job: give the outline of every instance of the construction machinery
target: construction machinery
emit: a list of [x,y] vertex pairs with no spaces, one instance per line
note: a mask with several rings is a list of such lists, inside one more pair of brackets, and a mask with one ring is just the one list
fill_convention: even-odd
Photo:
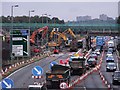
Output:
[[[65,44],[68,48],[69,47],[72,40],[72,39],[76,38],[75,34],[73,32],[69,27],[68,29],[61,33],[64,34],[67,38],[67,42],[66,40]],[[67,34],[72,36],[71,40],[69,37],[67,37]]]
[[[54,35],[58,35],[59,36],[55,38],[58,38],[56,40],[58,41],[53,41],[48,43],[48,46],[54,46],[52,47],[59,46],[63,43],[61,42],[64,42],[65,46],[70,46],[70,43],[74,37],[75,39],[76,37],[72,30],[70,28],[68,29],[63,32],[62,33],[55,30],[52,30],[51,34],[50,35],[50,39],[52,39]],[[72,37],[72,39],[70,40],[68,39],[67,34],[71,35]],[[62,41],[62,39],[63,39],[63,40]]]
[[59,88],[60,88],[60,84],[63,82],[66,82],[69,86],[70,79],[70,75],[71,77],[70,72],[70,68],[67,66],[65,66],[56,64],[52,66],[51,69],[52,70],[47,71],[46,74],[46,87],[49,88],[53,88],[51,89],[56,88],[54,89]]
[[48,46],[53,47],[58,47],[62,44],[63,40],[65,43],[67,41],[67,37],[62,33],[59,32],[55,30],[52,30],[50,34],[50,39],[53,40],[54,35],[57,35],[56,40],[57,41],[52,41],[48,43]]
[[48,31],[48,27],[46,25],[45,27],[37,29],[38,30],[33,31],[33,32],[30,37],[30,44],[32,45],[36,45],[33,49],[32,51],[35,53],[39,53],[40,52],[40,48],[38,48],[38,45],[36,43],[36,35],[38,35],[39,33],[40,37],[40,38],[44,39]]
[[30,43],[32,44],[36,44],[35,40],[36,42],[36,35],[40,33],[41,33],[41,38],[43,38],[44,40],[46,33],[47,35],[48,29],[48,27],[46,26],[42,28],[40,28],[34,31],[30,37]]

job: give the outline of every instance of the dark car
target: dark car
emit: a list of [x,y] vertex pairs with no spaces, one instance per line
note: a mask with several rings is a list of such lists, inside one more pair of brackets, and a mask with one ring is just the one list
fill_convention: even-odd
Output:
[[91,67],[95,67],[95,66],[97,63],[96,59],[94,58],[89,58],[87,61],[88,66]]
[[113,79],[112,80],[113,85],[118,84],[120,83],[120,71],[115,71],[112,76]]
[[111,63],[107,63],[106,68],[107,73],[109,71],[116,71],[117,67],[117,65],[113,62],[109,62]]
[[109,56],[106,58],[106,62],[114,62],[114,60],[113,56]]

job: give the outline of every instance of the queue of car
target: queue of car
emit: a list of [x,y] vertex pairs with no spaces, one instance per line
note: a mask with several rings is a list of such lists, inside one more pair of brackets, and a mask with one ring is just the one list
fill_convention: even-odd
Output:
[[100,49],[97,49],[93,51],[92,52],[86,62],[86,65],[87,69],[91,69],[89,68],[94,67],[97,65],[98,56],[100,55]]
[[112,71],[113,72],[112,79],[112,83],[113,85],[120,84],[120,71],[117,71],[117,63],[116,65],[115,60],[113,56],[114,50],[113,48],[108,48],[106,56],[106,72],[108,72]]

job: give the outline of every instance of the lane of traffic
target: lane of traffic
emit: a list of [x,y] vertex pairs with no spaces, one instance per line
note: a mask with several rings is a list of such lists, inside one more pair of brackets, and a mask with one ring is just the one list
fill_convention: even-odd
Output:
[[[34,79],[32,79],[32,73],[31,72],[33,67],[38,65],[42,67],[44,70],[44,71],[47,71],[49,67],[49,63],[53,61],[54,60],[58,60],[63,58],[60,57],[66,58],[70,55],[66,53],[67,54],[62,55],[58,55],[54,57],[52,56],[46,58],[34,63],[23,69],[19,71],[11,76],[10,77],[14,82],[15,83],[15,87],[13,88],[26,88],[29,84],[33,84],[34,83]],[[44,72],[43,76],[45,76],[45,72]],[[22,80],[21,78],[22,76]]]

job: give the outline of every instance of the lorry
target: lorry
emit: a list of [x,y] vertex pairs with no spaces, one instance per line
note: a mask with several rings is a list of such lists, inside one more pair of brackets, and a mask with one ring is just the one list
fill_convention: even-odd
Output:
[[86,67],[85,63],[86,59],[82,56],[74,56],[70,57],[69,63],[71,70],[71,74],[75,75],[77,75],[75,74],[80,75],[86,72]]
[[70,75],[71,77],[70,72],[70,67],[56,64],[52,66],[51,69],[52,70],[46,71],[46,87],[50,89],[51,88],[60,88],[60,84],[63,82],[67,83],[69,86],[70,79]]
[[77,39],[76,38],[72,39],[72,41],[70,43],[70,52],[77,52],[78,50],[78,48]]
[[103,49],[103,45],[105,44],[104,37],[102,36],[97,36],[96,39],[96,49],[100,49],[101,52]]

